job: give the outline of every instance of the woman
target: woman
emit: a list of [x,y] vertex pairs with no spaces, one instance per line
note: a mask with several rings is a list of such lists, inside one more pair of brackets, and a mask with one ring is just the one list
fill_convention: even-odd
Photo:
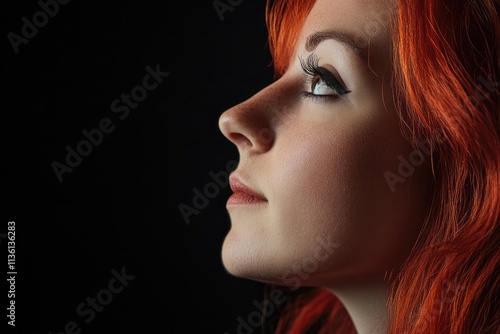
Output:
[[498,1],[416,0],[350,0],[284,1],[268,2],[267,20],[270,46],[277,75],[276,81],[249,99],[222,114],[218,123],[224,135],[237,146],[240,156],[239,166],[230,176],[232,195],[226,204],[232,224],[223,244],[222,257],[225,268],[233,275],[287,288],[290,293],[275,330],[279,333],[498,333],[500,325],[499,296],[500,139],[499,100],[500,83],[499,57],[500,30]]

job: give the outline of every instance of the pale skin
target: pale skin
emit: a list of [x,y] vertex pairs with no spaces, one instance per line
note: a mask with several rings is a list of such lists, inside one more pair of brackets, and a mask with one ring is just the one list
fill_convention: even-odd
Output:
[[[306,20],[296,45],[295,54],[283,76],[247,100],[223,113],[218,121],[222,133],[237,146],[240,157],[239,165],[232,175],[263,196],[266,201],[228,205],[231,227],[223,243],[222,257],[225,268],[235,276],[276,284],[326,287],[341,300],[352,318],[358,333],[386,333],[388,323],[386,306],[389,280],[385,275],[390,272],[395,275],[413,247],[428,209],[427,196],[423,184],[410,178],[391,191],[383,172],[398,170],[398,156],[408,157],[413,149],[403,135],[391,93],[390,38],[389,17],[393,9],[390,1],[334,0],[318,0]],[[306,62],[312,53],[318,58],[317,65],[331,74],[305,74],[300,59]],[[331,84],[336,79],[341,86]],[[311,98],[311,94],[324,96]],[[312,57],[308,64],[315,64]]]

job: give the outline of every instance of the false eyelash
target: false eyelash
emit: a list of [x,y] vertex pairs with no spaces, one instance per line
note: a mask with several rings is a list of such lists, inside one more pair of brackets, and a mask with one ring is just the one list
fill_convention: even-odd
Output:
[[[305,60],[299,56],[299,61],[303,70],[307,77],[307,84],[311,83],[314,76],[316,75],[320,77],[329,87],[337,92],[339,97],[346,94],[350,92],[350,90],[345,89],[336,77],[329,71],[319,66],[319,57],[314,53],[310,55]],[[304,92],[306,96],[310,97],[316,95],[306,92]],[[329,97],[327,96],[316,96],[319,97]]]
[[320,75],[319,68],[319,58],[316,54],[312,53],[314,54],[309,55],[305,61],[302,57],[299,57],[299,61],[305,73],[310,77],[316,75]]

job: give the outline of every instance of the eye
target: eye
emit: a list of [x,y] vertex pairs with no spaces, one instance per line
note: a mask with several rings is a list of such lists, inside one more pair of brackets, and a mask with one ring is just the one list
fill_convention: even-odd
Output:
[[311,82],[310,93],[315,95],[322,96],[339,96],[337,90],[331,88],[326,81],[322,79],[319,75],[314,75],[311,80]]
[[303,97],[316,98],[323,98],[336,99],[350,92],[342,85],[340,81],[335,75],[325,68],[318,65],[319,59],[316,54],[311,54],[306,60],[300,59],[300,63],[307,77],[307,85],[309,89],[303,92]]

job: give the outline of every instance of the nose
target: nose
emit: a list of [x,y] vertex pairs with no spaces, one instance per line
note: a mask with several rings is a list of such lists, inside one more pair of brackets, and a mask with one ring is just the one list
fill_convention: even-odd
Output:
[[272,148],[275,138],[275,131],[272,127],[276,116],[272,113],[274,109],[270,100],[271,96],[264,89],[249,99],[225,111],[219,118],[218,126],[225,137],[235,144],[240,152],[245,151],[249,153],[264,153]]

